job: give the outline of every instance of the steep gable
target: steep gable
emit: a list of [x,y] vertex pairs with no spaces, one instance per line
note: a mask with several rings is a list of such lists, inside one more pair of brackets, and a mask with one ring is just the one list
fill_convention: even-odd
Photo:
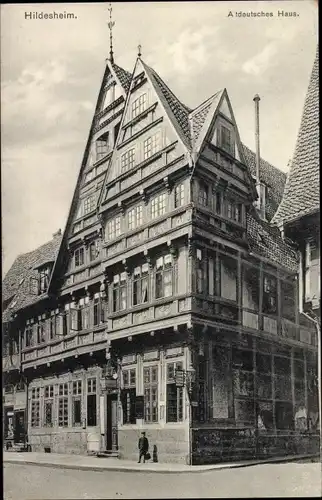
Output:
[[288,176],[282,201],[274,217],[272,222],[276,224],[286,224],[291,221],[319,210],[320,202],[320,197],[319,150],[319,57],[318,47],[305,100],[301,122],[294,154]]

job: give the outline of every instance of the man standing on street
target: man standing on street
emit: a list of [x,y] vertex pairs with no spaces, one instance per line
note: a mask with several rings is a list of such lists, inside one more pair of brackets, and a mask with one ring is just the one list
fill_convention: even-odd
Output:
[[143,463],[145,463],[146,454],[147,454],[149,447],[148,439],[146,438],[145,433],[146,432],[142,432],[138,443],[139,453],[139,459],[138,463],[141,463],[141,459],[143,456]]

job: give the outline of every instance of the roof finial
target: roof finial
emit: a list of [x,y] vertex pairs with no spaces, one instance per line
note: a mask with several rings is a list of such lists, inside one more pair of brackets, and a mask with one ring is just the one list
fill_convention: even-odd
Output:
[[108,27],[110,31],[110,59],[111,63],[114,63],[113,50],[113,35],[112,31],[115,24],[114,20],[113,22],[112,19],[112,6],[110,2],[109,6],[108,11],[109,9],[109,18]]
[[141,55],[141,51],[142,47],[140,43],[138,46],[138,57],[140,58],[142,54]]

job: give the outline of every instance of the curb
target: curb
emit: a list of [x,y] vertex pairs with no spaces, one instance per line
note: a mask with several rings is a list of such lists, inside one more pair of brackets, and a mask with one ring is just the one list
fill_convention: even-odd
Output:
[[17,465],[29,465],[43,467],[47,467],[59,469],[83,470],[98,472],[114,471],[119,472],[132,472],[158,474],[169,474],[202,473],[210,472],[220,470],[238,468],[243,468],[257,465],[272,464],[277,464],[285,462],[292,462],[305,459],[306,460],[311,460],[320,456],[318,455],[311,455],[309,456],[283,457],[274,459],[234,464],[225,463],[221,465],[217,464],[205,469],[199,469],[198,466],[191,466],[191,469],[183,470],[168,470],[141,468],[136,468],[132,466],[105,465],[102,467],[96,467],[95,465],[69,464],[67,463],[63,464],[44,462],[40,462],[29,460],[10,459],[10,458],[3,460],[3,464],[9,463]]

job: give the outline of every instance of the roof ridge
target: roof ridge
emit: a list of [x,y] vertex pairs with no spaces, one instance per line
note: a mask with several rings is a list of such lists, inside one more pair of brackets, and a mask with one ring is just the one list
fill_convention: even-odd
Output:
[[193,117],[194,114],[202,110],[203,106],[204,106],[210,101],[216,97],[221,91],[222,93],[222,89],[221,89],[208,98],[202,102],[190,112],[191,117]]

